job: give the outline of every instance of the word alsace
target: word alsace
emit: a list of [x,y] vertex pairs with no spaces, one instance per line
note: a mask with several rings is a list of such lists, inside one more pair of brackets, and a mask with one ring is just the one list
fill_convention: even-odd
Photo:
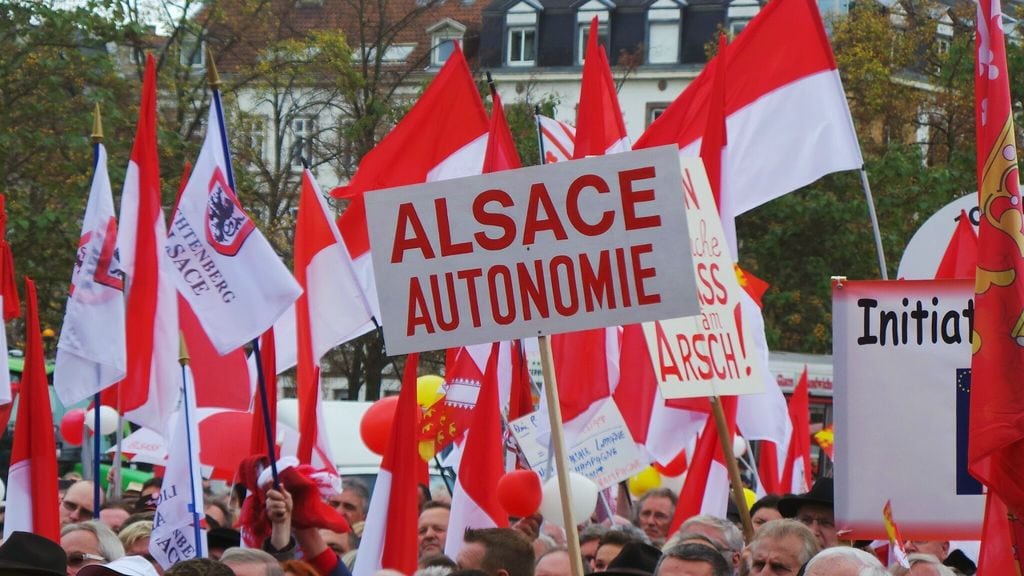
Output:
[[175,268],[188,285],[193,294],[198,295],[208,292],[215,292],[225,304],[235,300],[235,294],[217,267],[208,246],[191,226],[181,211],[175,211],[165,249]]
[[[684,309],[677,288],[682,285],[696,286],[685,250],[679,250],[679,239],[687,237],[677,154],[662,154],[660,162],[651,161],[656,155],[644,151],[403,188],[367,195],[368,220],[383,314],[386,337],[411,339],[453,335],[461,331],[508,329],[519,333],[502,332],[503,338],[536,335],[552,328],[545,322],[559,322],[557,332],[620,323],[630,315],[663,307],[655,316],[668,317]],[[491,331],[487,338],[503,339]]]
[[[589,254],[559,255],[546,261],[541,259],[465,269],[410,278],[407,327],[409,337],[421,329],[429,334],[439,330],[449,331],[457,328],[466,314],[474,327],[481,327],[481,307],[495,324],[507,325],[520,320],[574,315],[581,310],[611,309],[660,303],[660,293],[650,293],[645,281],[657,272],[642,261],[653,249],[650,243]],[[482,227],[464,240],[452,239],[447,199],[437,197],[431,214],[420,215],[412,202],[400,204],[391,263],[401,263],[408,251],[417,250],[424,260],[483,251],[503,251],[517,242],[526,249],[540,241],[567,241],[567,225],[582,236],[597,237],[610,231],[616,220],[616,210],[606,208],[596,220],[590,222],[582,215],[581,200],[593,204],[605,199],[612,192],[609,183],[596,174],[584,174],[570,183],[562,212],[557,209],[544,182],[531,185],[521,233],[515,219],[502,210],[516,206],[512,196],[504,190],[490,189],[476,196],[472,204],[473,219]],[[617,184],[624,230],[628,231],[661,226],[661,218],[657,214],[637,215],[638,205],[653,200],[654,190],[641,186],[655,176],[654,166],[620,172]],[[439,239],[436,250],[421,221],[426,217],[436,218]],[[468,314],[461,313],[455,291],[463,291],[469,304]]]

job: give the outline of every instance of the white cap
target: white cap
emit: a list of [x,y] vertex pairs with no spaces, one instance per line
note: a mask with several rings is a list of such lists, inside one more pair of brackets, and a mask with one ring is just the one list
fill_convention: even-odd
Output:
[[78,572],[79,576],[159,576],[156,570],[152,564],[142,556],[126,556],[103,565],[92,565],[84,567]]

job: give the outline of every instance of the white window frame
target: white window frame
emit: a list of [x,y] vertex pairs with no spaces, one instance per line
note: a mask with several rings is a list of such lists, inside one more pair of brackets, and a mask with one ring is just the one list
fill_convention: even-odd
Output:
[[[578,23],[577,30],[577,64],[580,65],[584,64],[590,25],[589,19],[586,23]],[[607,53],[610,40],[610,28],[608,23],[599,21],[598,29],[599,43]],[[587,16],[592,17],[592,13]]]
[[234,133],[243,140],[241,143],[246,149],[253,151],[255,157],[261,160],[265,159],[265,152],[267,124],[265,117],[259,116],[247,116],[240,119],[240,129]]
[[[179,62],[183,67],[187,67],[193,69],[201,69],[205,68],[206,43],[205,39],[200,38],[187,32],[179,45]],[[199,44],[197,53],[192,53],[198,39]]]
[[426,32],[431,35],[431,65],[437,67],[442,66],[447,60],[449,55],[455,50],[453,46],[448,55],[443,55],[441,47],[447,42],[462,42],[467,27],[450,18],[445,18],[436,24],[426,29]]
[[[309,116],[299,116],[289,120],[290,144],[288,148],[288,162],[291,169],[299,170],[303,169],[302,161],[303,157],[311,166],[315,163],[314,150],[314,141],[316,122],[316,118]],[[301,144],[301,151],[296,149]]]
[[[507,64],[510,66],[530,66],[535,65],[536,61],[538,37],[536,25],[520,25],[516,26],[510,26],[507,33]],[[532,54],[530,58],[526,57],[525,49],[526,43],[525,38],[527,34],[532,35]],[[515,35],[520,35],[520,50],[518,55],[513,54],[513,39]]]

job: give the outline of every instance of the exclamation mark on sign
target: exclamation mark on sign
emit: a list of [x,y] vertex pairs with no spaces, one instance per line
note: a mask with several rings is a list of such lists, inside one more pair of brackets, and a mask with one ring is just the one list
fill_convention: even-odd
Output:
[[749,362],[746,361],[747,359],[742,319],[742,307],[739,301],[734,307],[733,313],[738,336],[741,354],[745,364],[746,375],[749,376],[752,374],[752,369]]

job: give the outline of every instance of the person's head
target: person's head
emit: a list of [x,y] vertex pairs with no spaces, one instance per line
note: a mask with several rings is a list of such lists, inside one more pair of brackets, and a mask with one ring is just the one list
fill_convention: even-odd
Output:
[[571,576],[571,562],[569,554],[567,550],[563,548],[556,548],[548,551],[539,557],[535,565],[534,572],[535,576]]
[[355,479],[345,478],[342,485],[344,490],[339,494],[333,495],[327,499],[329,504],[340,512],[346,519],[350,526],[365,520],[370,497],[369,492],[365,484]]
[[464,543],[458,554],[456,560],[460,569],[475,569],[482,570],[492,576],[534,576],[534,554],[531,544],[524,534],[517,530],[509,528],[489,528],[487,529],[467,529],[463,538]]
[[783,498],[779,495],[769,494],[757,500],[750,508],[750,513],[753,529],[755,533],[767,522],[779,519],[783,517],[778,510],[778,502]]
[[945,560],[948,556],[950,551],[950,544],[948,540],[933,540],[929,541],[911,540],[905,541],[905,549],[908,554],[916,553],[933,555],[941,562]]
[[634,534],[624,530],[610,529],[599,539],[594,558],[594,572],[601,572],[606,571],[611,562],[621,551],[624,546],[631,542],[636,542],[641,540]]
[[60,546],[45,537],[24,531],[14,531],[0,546],[0,576],[66,576],[67,570],[66,556]]
[[67,576],[75,576],[82,567],[90,565],[107,563],[118,559],[124,556],[124,548],[117,536],[104,524],[98,521],[85,522],[68,524],[61,529],[61,546],[68,558]]
[[806,565],[804,575],[809,576],[885,576],[889,574],[878,559],[870,553],[850,547],[832,547],[823,550],[814,556]]
[[925,553],[913,553],[908,555],[907,559],[910,567],[906,568],[898,565],[891,569],[892,576],[955,576],[956,572],[947,566],[943,565],[941,561],[934,555]]
[[284,576],[283,570],[275,558],[268,553],[257,549],[246,549],[235,547],[225,551],[220,558],[220,562],[228,566],[236,576]]
[[418,520],[418,557],[422,558],[444,552],[450,513],[450,505],[432,501],[425,504]]
[[199,558],[178,562],[164,572],[164,576],[234,576],[234,572],[227,566],[217,561],[206,558]]
[[226,501],[214,498],[215,499],[207,499],[204,504],[204,513],[208,520],[212,520],[216,525],[215,527],[231,528],[233,523],[233,518]]
[[717,551],[708,546],[694,543],[681,545],[670,548],[663,553],[653,576],[732,576],[734,570]]
[[750,545],[750,576],[789,576],[798,574],[801,567],[820,550],[815,535],[802,523],[789,519],[780,519],[765,523],[755,535]]
[[690,518],[680,525],[679,532],[685,534],[700,534],[709,538],[720,552],[724,559],[736,569],[740,566],[741,555],[744,545],[742,533],[733,523],[725,519],[710,515],[698,515]]
[[313,566],[306,562],[301,560],[288,560],[280,563],[285,576],[319,576],[319,574]]
[[778,502],[778,509],[783,517],[796,519],[803,523],[814,532],[822,549],[838,545],[838,539],[834,516],[834,488],[833,479],[825,477],[817,479],[810,491],[804,494],[785,496]]
[[139,521],[131,524],[118,533],[118,537],[123,545],[126,555],[130,555],[149,556],[149,543],[153,525],[153,521]]
[[105,502],[101,507],[99,515],[99,520],[108,526],[116,533],[120,531],[124,523],[130,516],[133,508],[133,504],[122,500],[114,500]]
[[584,568],[588,571],[593,571],[596,552],[601,538],[609,529],[601,524],[591,524],[582,529],[579,533],[579,538],[581,555]]
[[104,564],[89,565],[82,568],[79,572],[79,576],[159,576],[160,573],[155,566],[144,558],[137,556],[126,556],[114,561]]
[[[94,509],[94,482],[86,480],[80,480],[71,485],[66,491],[61,501],[60,514],[61,525],[83,522],[93,519]],[[103,497],[101,492],[100,499],[102,505]]]
[[674,492],[667,488],[658,488],[648,492],[636,503],[634,522],[636,526],[640,527],[655,545],[660,545],[667,539],[669,527],[673,517],[677,498]]
[[458,566],[456,562],[443,554],[435,554],[419,559],[417,566],[418,566],[418,570],[431,569],[445,569],[444,574],[448,574],[455,570],[457,570]]
[[140,499],[144,500],[153,497],[158,497],[162,488],[163,478],[154,476],[143,483],[140,494]]

